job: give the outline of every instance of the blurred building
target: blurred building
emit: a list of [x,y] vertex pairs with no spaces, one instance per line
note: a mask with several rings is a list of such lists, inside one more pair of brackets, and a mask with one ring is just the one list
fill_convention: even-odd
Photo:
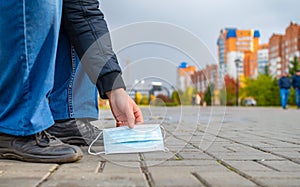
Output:
[[282,50],[282,70],[288,70],[288,68],[291,60],[292,61],[296,55],[298,58],[299,61],[300,45],[300,25],[299,25],[295,23],[291,22],[289,26],[286,28],[285,33],[282,38],[281,48]]
[[217,98],[219,87],[219,65],[217,64],[210,64],[212,65],[207,65],[204,69],[197,71],[192,75],[191,74],[191,79],[194,86],[198,91],[198,92],[203,94],[208,88],[209,85],[213,85],[212,95],[217,96],[215,97],[214,98],[214,104],[218,104],[218,96]]
[[196,71],[196,67],[194,66],[187,66],[189,65],[185,62],[183,62],[178,66],[177,71],[177,86],[179,90],[185,91],[188,87],[193,85],[191,78],[191,75],[195,73]]
[[278,34],[273,34],[269,39],[269,64],[268,71],[269,69],[269,74],[276,77],[281,75],[281,69],[282,53],[281,51],[282,35]]
[[278,34],[274,34],[270,37],[269,42],[269,73],[275,77],[279,77],[282,73],[284,71],[288,71],[289,67],[290,61],[292,61],[294,57],[297,57],[300,62],[300,25],[299,25],[295,23],[291,22],[289,26],[286,29],[284,35]]
[[256,77],[258,73],[258,68],[257,51],[259,46],[259,42],[260,34],[258,30],[239,30],[235,28],[227,28],[221,31],[217,42],[218,48],[218,54],[220,70],[220,73],[224,74],[228,74],[233,77],[236,77],[237,70],[236,69],[236,62],[238,62],[238,75],[252,78]]
[[258,73],[261,74],[266,74],[268,70],[268,65],[269,53],[269,49],[268,44],[262,44],[261,46],[260,44],[257,52],[258,68]]

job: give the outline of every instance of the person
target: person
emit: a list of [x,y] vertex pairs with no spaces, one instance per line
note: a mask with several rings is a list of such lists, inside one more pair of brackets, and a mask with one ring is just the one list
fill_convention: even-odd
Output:
[[192,96],[192,105],[194,106],[196,103],[195,104],[196,100],[196,95],[194,93]]
[[286,109],[287,104],[290,91],[291,83],[289,76],[288,78],[288,73],[285,71],[284,71],[281,77],[278,81],[279,87],[280,87],[280,91],[281,105],[283,109]]
[[[0,80],[0,158],[11,159],[33,162],[51,162],[58,163],[73,162],[81,159],[83,154],[80,148],[70,144],[83,143],[82,132],[94,134],[97,130],[91,126],[87,120],[79,120],[79,118],[98,118],[95,97],[95,84],[101,97],[109,100],[112,112],[116,120],[116,126],[128,126],[133,129],[134,125],[143,122],[142,112],[125,91],[125,86],[121,76],[121,71],[116,56],[111,47],[107,26],[102,13],[98,8],[100,3],[96,0],[77,1],[65,0],[62,5],[61,0],[45,1],[18,1],[14,0],[1,3],[0,9],[1,13],[0,24],[4,26],[0,31],[0,71],[1,75]],[[98,39],[106,35],[102,41]]]
[[195,104],[199,106],[201,103],[201,98],[199,94],[197,92],[195,99]]
[[300,109],[300,70],[299,68],[296,72],[296,73],[293,77],[292,81],[292,85],[295,91],[296,101],[297,109]]

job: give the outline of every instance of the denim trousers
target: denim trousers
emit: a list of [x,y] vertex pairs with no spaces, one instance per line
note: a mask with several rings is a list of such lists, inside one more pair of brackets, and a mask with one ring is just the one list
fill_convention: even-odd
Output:
[[286,108],[287,102],[288,102],[288,98],[290,93],[290,90],[288,89],[280,89],[280,93],[281,103],[282,108]]
[[24,136],[31,135],[46,129],[53,125],[55,119],[82,118],[98,118],[97,97],[97,93],[95,85],[91,82],[81,66],[78,58],[68,39],[60,28],[62,9],[62,0],[22,0],[24,1],[13,0],[9,1],[1,1],[0,8],[0,86],[0,132],[18,136]]
[[300,89],[298,88],[299,89],[295,89],[295,90],[296,104],[299,109],[300,105]]

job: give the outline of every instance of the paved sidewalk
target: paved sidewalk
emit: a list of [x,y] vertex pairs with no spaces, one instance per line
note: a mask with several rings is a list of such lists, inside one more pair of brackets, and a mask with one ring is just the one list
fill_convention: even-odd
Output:
[[[146,123],[162,123],[167,132],[165,143],[170,152],[157,152],[138,154],[121,154],[94,156],[87,154],[87,147],[81,147],[85,154],[84,158],[76,163],[57,165],[59,164],[45,164],[29,163],[7,160],[0,160],[0,186],[33,186],[44,187],[111,186],[217,186],[300,186],[300,111],[295,109],[283,110],[279,108],[235,108],[209,107],[205,108],[191,107],[151,108],[143,108]],[[114,126],[110,111],[102,111],[100,115],[102,119],[94,123],[103,128]],[[93,151],[101,151],[104,147],[94,147]],[[225,109],[226,114],[224,119]]]

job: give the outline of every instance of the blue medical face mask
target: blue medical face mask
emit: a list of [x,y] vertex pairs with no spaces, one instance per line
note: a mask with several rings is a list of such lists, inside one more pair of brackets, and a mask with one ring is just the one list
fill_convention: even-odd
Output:
[[163,138],[160,125],[158,124],[148,124],[146,125],[137,125],[132,129],[126,126],[122,127],[112,128],[103,130],[104,152],[94,153],[91,152],[90,149],[94,142],[99,138],[101,134],[97,137],[89,147],[88,152],[93,155],[97,155],[103,153],[107,154],[120,153],[135,153],[140,152],[161,151],[165,151],[164,145]]

